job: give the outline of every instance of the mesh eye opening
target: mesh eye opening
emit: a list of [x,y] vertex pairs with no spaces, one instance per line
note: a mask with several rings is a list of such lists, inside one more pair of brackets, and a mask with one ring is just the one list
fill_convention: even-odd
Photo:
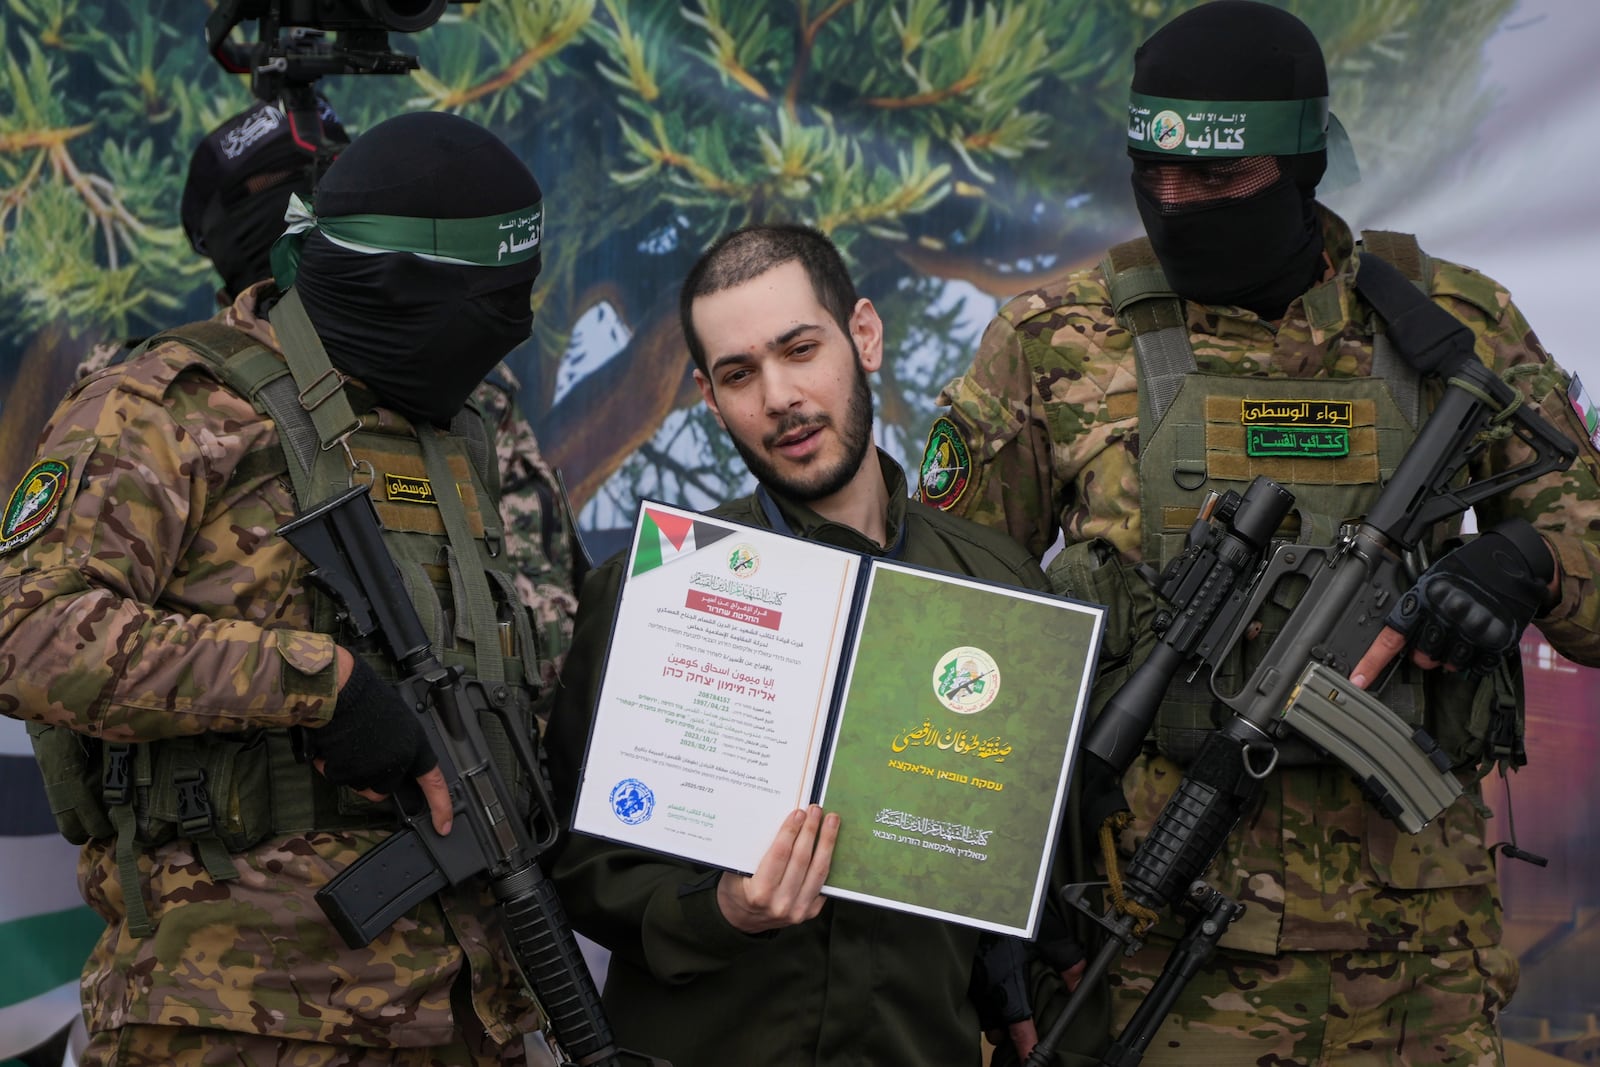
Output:
[[1283,177],[1284,171],[1277,156],[1253,156],[1236,159],[1214,159],[1175,161],[1136,159],[1132,162],[1134,182],[1164,215],[1182,213],[1246,199],[1267,190]]

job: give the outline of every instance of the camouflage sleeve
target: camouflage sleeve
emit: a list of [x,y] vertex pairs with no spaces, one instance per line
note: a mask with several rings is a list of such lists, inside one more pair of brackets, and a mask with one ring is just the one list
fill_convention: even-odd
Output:
[[[245,454],[231,427],[261,421],[248,405],[199,378],[174,387],[191,393],[190,418],[178,419],[148,382],[127,383],[127,375],[95,378],[64,402],[45,429],[37,460],[12,495],[0,531],[0,712],[122,741],[320,721],[330,714],[336,681],[331,637],[292,629],[266,629],[257,621],[209,616],[205,604],[263,604],[237,582],[251,565],[240,559],[272,532],[271,518],[240,514],[203,527],[199,521],[226,479],[225,465]],[[273,583],[282,587],[289,561],[273,555]],[[179,576],[189,596],[171,596],[169,588]],[[228,544],[211,539],[219,529],[232,533]]]
[[[676,984],[721,967],[739,955],[767,943],[765,939],[740,932],[725,920],[717,904],[715,888],[719,872],[586,836],[570,834],[556,860],[551,874],[575,929],[665,983]],[[598,567],[585,581],[572,644],[545,737],[551,782],[562,826],[571,823],[612,620],[620,594],[622,569],[619,560]]]
[[505,534],[505,551],[515,570],[514,580],[522,600],[532,613],[538,643],[542,688],[554,684],[570,644],[577,603],[574,588],[573,534],[571,520],[553,472],[544,461],[532,429],[515,404],[516,380],[502,363],[496,374],[498,380],[481,386],[477,399],[496,427],[495,440],[501,483],[499,511]]
[[[1061,532],[1069,544],[1104,537],[1129,559],[1137,558],[1139,535],[1136,441],[1138,398],[1130,336],[1114,320],[1104,282],[1097,271],[1079,272],[1019,296],[1003,307],[984,335],[969,373],[948,385],[939,398],[949,409],[935,423],[923,461],[922,500],[1004,529],[1038,558]],[[953,482],[936,481],[948,465],[962,473]]]
[[1034,391],[1035,376],[1024,351],[1022,332],[1004,313],[989,324],[968,373],[945,386],[937,401],[947,409],[933,422],[920,470],[920,497],[924,503],[1003,530],[1038,559],[1052,543],[1057,531],[1057,513],[1052,486],[1051,445],[1041,399]]
[[[1546,419],[1579,446],[1577,459],[1566,472],[1551,472],[1478,506],[1479,529],[1486,529],[1507,516],[1523,517],[1539,529],[1555,553],[1560,573],[1560,599],[1536,624],[1560,654],[1585,665],[1600,665],[1600,589],[1595,580],[1600,571],[1600,437],[1595,395],[1586,391],[1585,384],[1559,366],[1543,349],[1532,329],[1503,288],[1493,286],[1498,314],[1481,306],[1489,300],[1458,300],[1449,310],[1473,326],[1481,359],[1517,386]],[[1531,456],[1531,451],[1516,438],[1508,438],[1487,450],[1478,477],[1515,466]],[[1462,279],[1461,290],[1470,292],[1470,279]],[[1493,284],[1479,275],[1473,275],[1480,283]]]

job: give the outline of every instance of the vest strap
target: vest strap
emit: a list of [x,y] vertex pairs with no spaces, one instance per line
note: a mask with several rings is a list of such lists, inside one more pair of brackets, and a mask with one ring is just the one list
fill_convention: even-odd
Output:
[[458,568],[465,594],[464,601],[457,601],[458,626],[462,618],[468,620],[477,660],[477,677],[491,688],[505,684],[504,661],[498,654],[498,620],[494,600],[479,560],[478,547],[468,528],[465,511],[459,493],[446,491],[444,487],[454,486],[456,479],[449,467],[442,432],[432,426],[415,426],[429,480],[436,488],[436,501],[453,554],[461,564]]
[[116,834],[113,854],[123,898],[125,921],[129,931],[135,938],[145,938],[154,933],[154,927],[144,900],[142,881],[138,865],[139,851],[136,847],[136,823],[133,805],[127,803],[111,807],[109,812]]
[[1112,247],[1103,258],[1100,269],[1106,281],[1115,316],[1132,335],[1140,381],[1139,402],[1152,428],[1158,427],[1175,398],[1185,376],[1197,369],[1183,302],[1171,288],[1147,240],[1135,240]]
[[133,800],[138,789],[139,764],[147,762],[140,751],[143,747],[122,743],[108,743],[104,748],[103,795],[116,838],[113,854],[123,898],[125,920],[131,934],[137,938],[150,936],[154,929],[144,898],[136,848],[137,822]]
[[342,387],[346,379],[332,365],[305,311],[297,290],[292,287],[273,308],[272,325],[282,345],[284,357],[299,389],[298,397],[299,405],[309,412],[322,450],[328,450],[358,428],[359,422]]

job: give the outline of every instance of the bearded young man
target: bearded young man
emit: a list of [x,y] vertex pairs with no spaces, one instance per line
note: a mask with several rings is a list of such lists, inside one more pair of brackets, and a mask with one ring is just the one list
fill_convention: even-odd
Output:
[[[666,1057],[677,1067],[907,1063],[976,1065],[981,1058],[978,1014],[967,993],[980,933],[936,920],[820,896],[839,829],[838,818],[813,806],[790,814],[752,876],[711,869],[585,837],[571,838],[555,865],[554,875],[575,929],[612,950],[604,1001],[620,1043]],[[867,554],[1033,589],[1045,588],[1038,566],[1005,536],[909,501],[902,468],[871,444],[872,400],[867,378],[884,360],[882,324],[870,300],[859,298],[835,247],[822,234],[799,226],[761,226],[736,231],[717,242],[692,269],[680,293],[681,318],[703,398],[759,482],[755,493],[718,507],[712,514]],[[570,815],[599,686],[601,665],[622,579],[621,561],[613,559],[585,582],[574,638],[546,738],[557,799]]]

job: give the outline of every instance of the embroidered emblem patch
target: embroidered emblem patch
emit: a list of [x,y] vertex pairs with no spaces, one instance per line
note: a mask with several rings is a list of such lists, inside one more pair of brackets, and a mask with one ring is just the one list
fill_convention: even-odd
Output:
[[919,473],[922,503],[945,511],[958,501],[970,482],[971,464],[970,449],[953,422],[947,416],[940,416],[935,421],[930,431]]
[[410,476],[391,474],[384,474],[387,500],[423,503],[435,503],[435,497],[428,479]]
[[10,497],[0,524],[0,554],[9,552],[30,542],[42,534],[55,520],[68,483],[68,467],[59,460],[47,459],[38,462],[25,473]]
[[1245,398],[1241,400],[1241,421],[1246,431],[1246,455],[1253,457],[1291,456],[1311,458],[1336,458],[1349,455],[1350,429],[1353,424],[1353,404],[1348,401],[1322,400],[1260,400]]
[[1581,421],[1593,447],[1600,451],[1600,411],[1588,396],[1578,376],[1574,374],[1571,379],[1568,390],[1568,399]]
[[1246,431],[1246,454],[1255,457],[1282,456],[1324,457],[1333,458],[1349,455],[1349,430],[1336,428],[1323,430],[1300,427],[1247,426]]
[[1241,422],[1246,425],[1329,427],[1351,427],[1353,423],[1353,404],[1348,401],[1310,400],[1255,400],[1246,398],[1241,401]]

